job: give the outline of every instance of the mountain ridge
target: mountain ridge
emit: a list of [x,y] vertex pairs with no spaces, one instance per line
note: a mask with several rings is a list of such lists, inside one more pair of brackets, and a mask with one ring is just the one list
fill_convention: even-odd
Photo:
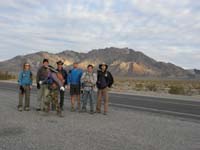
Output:
[[11,59],[1,62],[0,63],[0,71],[7,71],[16,74],[21,70],[21,67],[24,62],[28,62],[31,64],[34,74],[40,66],[43,58],[48,58],[51,65],[56,66],[56,61],[62,60],[67,68],[70,69],[70,67],[75,61],[80,63],[80,67],[85,69],[88,64],[93,64],[97,70],[99,64],[103,62],[107,63],[109,66],[109,70],[116,76],[121,76],[132,77],[136,76],[141,77],[157,77],[166,78],[164,77],[173,78],[193,78],[196,76],[189,71],[175,65],[175,64],[158,61],[150,57],[139,51],[133,50],[135,49],[108,47],[110,48],[98,49],[94,49],[90,51],[85,53],[81,52],[77,52],[70,50],[66,50],[59,53],[51,53],[44,51],[29,54],[22,56],[17,56]]

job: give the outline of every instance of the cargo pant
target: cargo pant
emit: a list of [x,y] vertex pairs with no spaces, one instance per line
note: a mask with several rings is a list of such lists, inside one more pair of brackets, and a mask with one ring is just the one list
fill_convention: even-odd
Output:
[[[64,91],[60,91],[60,101],[59,106],[60,104],[60,109],[63,109],[64,101],[64,96],[65,92]],[[51,103],[51,108],[53,111],[56,110],[56,107],[54,103]]]
[[103,88],[105,89],[98,89],[98,94],[97,92],[98,96],[98,97],[96,109],[97,112],[101,112],[101,110],[102,98],[104,98],[104,112],[107,112],[108,110],[108,88]]
[[45,106],[43,107],[45,107],[45,111],[47,111],[47,113],[50,109],[50,106],[51,102],[53,106],[54,105],[57,112],[61,112],[60,106],[58,100],[58,89],[50,89],[50,91],[45,102],[44,101]]
[[63,110],[64,100],[64,96],[65,92],[64,91],[60,91],[60,106]]
[[29,108],[30,106],[30,87],[28,84],[27,86],[23,86],[24,88],[24,93],[21,93],[21,89],[19,92],[19,99],[18,108],[22,108],[23,106],[23,99],[25,94],[25,104],[24,108]]
[[43,84],[45,85],[41,85],[40,89],[38,91],[38,109],[39,109],[43,110],[44,108],[44,101],[48,101],[46,100],[49,93],[49,89],[47,84]]

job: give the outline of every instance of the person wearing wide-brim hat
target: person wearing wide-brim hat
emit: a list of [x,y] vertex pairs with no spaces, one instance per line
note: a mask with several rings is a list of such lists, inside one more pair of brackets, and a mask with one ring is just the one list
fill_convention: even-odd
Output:
[[59,65],[63,65],[64,63],[60,60],[56,62],[58,66]]
[[105,66],[106,71],[108,69],[108,65],[107,64],[103,62],[102,64],[99,64],[99,69],[102,70],[102,66]]
[[104,115],[106,115],[108,111],[108,100],[109,102],[108,93],[108,88],[111,88],[114,81],[113,78],[112,74],[106,69],[108,69],[108,65],[105,63],[103,63],[99,65],[99,70],[97,72],[97,82],[98,94],[98,98],[97,102],[96,111],[97,113],[101,113],[101,109],[102,97],[104,97]]
[[23,110],[23,100],[25,94],[25,102],[24,109],[25,111],[29,111],[30,109],[30,92],[32,88],[32,73],[30,69],[30,64],[28,63],[24,63],[23,68],[23,69],[19,74],[18,81],[20,93],[19,91],[19,99],[18,110],[21,111]]
[[[57,70],[62,76],[64,80],[63,81],[63,86],[65,87],[67,84],[67,79],[68,75],[66,70],[63,68],[63,63],[64,65],[63,61],[59,60],[58,62],[57,60]],[[63,110],[64,100],[64,91],[60,91],[60,106],[61,110]]]

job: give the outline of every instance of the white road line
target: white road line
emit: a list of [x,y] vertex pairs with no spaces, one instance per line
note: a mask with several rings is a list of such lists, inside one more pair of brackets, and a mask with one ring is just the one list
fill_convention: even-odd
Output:
[[[166,103],[166,104],[177,104],[177,105],[180,105],[180,104],[185,106],[193,106],[193,107],[197,107],[197,105],[193,105],[193,104],[184,104],[184,103],[181,103],[181,100],[179,104],[178,102],[168,102],[164,100],[161,100],[160,101],[155,99],[155,100],[151,100],[151,98],[153,98],[153,97],[148,97],[148,98],[150,98],[150,99],[146,100],[146,101],[150,101],[150,102],[156,102],[156,101],[161,103]],[[123,98],[119,96],[113,96],[118,98]],[[145,100],[141,99],[141,101],[145,101]],[[173,100],[173,99],[169,99],[169,100]],[[147,97],[144,97],[147,98]],[[175,100],[177,100],[175,99]],[[133,96],[134,97],[134,96]],[[139,97],[140,97],[140,96]],[[167,98],[166,98],[167,99]],[[139,101],[139,100],[138,100]],[[191,101],[192,102],[192,101]],[[199,103],[200,104],[200,103]],[[200,105],[199,106],[200,106]]]
[[133,108],[137,109],[148,110],[156,112],[162,112],[170,114],[183,115],[187,116],[200,118],[200,115],[198,115],[187,113],[175,112],[175,111],[161,110],[152,108],[148,108],[139,106],[132,106],[121,104],[108,103],[111,105],[115,106],[119,106],[128,108],[132,108],[133,110]]

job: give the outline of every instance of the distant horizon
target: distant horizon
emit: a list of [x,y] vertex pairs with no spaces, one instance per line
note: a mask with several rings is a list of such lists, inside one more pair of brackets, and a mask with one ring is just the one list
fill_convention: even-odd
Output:
[[75,0],[50,0],[46,1],[42,0],[34,0],[30,1],[24,0],[10,0],[0,2],[0,54],[0,61],[9,59],[19,55],[23,55],[29,53],[34,53],[43,50],[53,53],[58,53],[60,50],[69,49],[80,52],[86,52],[90,50],[106,47],[129,47],[137,50],[156,60],[166,62],[170,62],[184,68],[200,68],[200,36],[200,5],[199,1],[191,0],[174,1],[174,0],[114,0]]
[[13,57],[2,60],[0,60],[0,62],[1,62],[5,61],[10,60],[18,56],[24,56],[37,53],[42,52],[47,52],[52,54],[56,54],[61,53],[67,51],[71,51],[81,53],[87,53],[93,50],[97,50],[109,48],[113,47],[114,48],[123,49],[128,48],[129,50],[133,50],[135,51],[144,53],[144,56],[145,55],[159,62],[171,63],[177,66],[182,67],[182,68],[187,70],[188,69],[197,69],[199,70],[200,68],[196,67],[192,68],[186,68],[182,66],[172,62],[161,60],[159,60],[146,54],[143,51],[138,50],[128,47],[118,47],[110,46],[112,47],[97,48],[85,51],[76,50],[70,49],[61,50],[54,52],[56,51],[41,50],[35,50],[33,51],[32,49],[32,51],[25,54],[20,54],[13,56]]

